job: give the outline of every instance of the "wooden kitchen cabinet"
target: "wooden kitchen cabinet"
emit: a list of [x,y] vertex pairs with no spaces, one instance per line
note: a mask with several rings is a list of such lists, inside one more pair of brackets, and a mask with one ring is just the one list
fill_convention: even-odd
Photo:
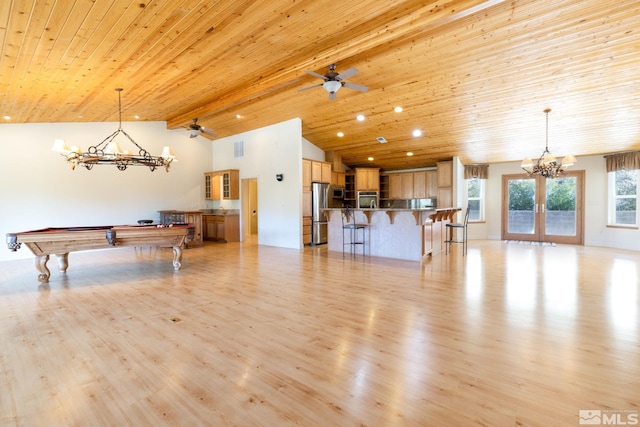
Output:
[[312,161],[308,159],[302,159],[302,178],[303,176],[302,182],[303,190],[311,190],[312,176]]
[[240,198],[239,189],[239,170],[233,169],[232,170],[224,171],[222,174],[222,199],[227,200],[237,200]]
[[355,191],[379,191],[379,182],[380,178],[379,169],[377,168],[355,168]]
[[394,174],[389,174],[388,178],[389,184],[389,199],[400,199],[400,195],[402,191],[402,183],[401,178],[399,173],[392,173]]
[[220,200],[221,196],[220,179],[220,175],[216,172],[208,172],[204,174],[205,184],[204,186],[205,190],[205,200]]
[[203,215],[203,226],[204,240],[209,241],[217,241],[217,224],[216,217],[212,215]]
[[451,161],[437,162],[437,208],[445,208],[452,207],[453,199],[453,162]]
[[414,193],[414,177],[413,173],[402,173],[401,176],[401,199],[410,199],[415,198]]
[[347,175],[343,172],[331,172],[331,184],[336,186],[340,186],[344,187],[345,185],[345,175]]
[[204,186],[205,190],[205,200],[239,200],[239,170],[235,169],[231,169],[229,170],[214,171],[205,173],[205,182]]
[[451,187],[453,179],[453,161],[445,161],[443,162],[437,162],[437,185],[440,189],[440,187]]
[[304,217],[311,217],[312,215],[312,191],[310,190],[303,190],[302,195],[302,200],[303,204],[302,215]]
[[311,244],[312,238],[312,218],[310,217],[307,217],[303,218],[303,245],[307,245]]
[[414,180],[413,173],[394,173],[389,175],[389,199],[404,199],[406,200],[414,198]]
[[426,198],[437,198],[437,170],[430,170],[426,172]]
[[[304,159],[303,160],[304,163],[305,160],[310,161],[311,169],[311,182],[331,183],[331,163]],[[304,182],[304,169],[305,165],[303,164],[303,184]]]
[[413,198],[419,199],[423,199],[427,197],[426,188],[426,171],[413,172]]
[[239,215],[204,215],[203,227],[204,229],[204,239],[208,241],[227,242],[235,242],[239,241]]

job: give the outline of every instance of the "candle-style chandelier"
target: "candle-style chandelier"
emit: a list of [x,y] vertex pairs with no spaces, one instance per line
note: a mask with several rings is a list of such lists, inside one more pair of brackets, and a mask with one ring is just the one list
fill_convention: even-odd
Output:
[[[133,140],[122,128],[122,119],[121,96],[122,88],[116,88],[118,95],[119,126],[117,130],[98,144],[90,147],[84,152],[77,146],[70,146],[63,140],[58,139],[54,143],[52,150],[61,154],[71,166],[72,171],[78,165],[85,167],[87,170],[91,170],[95,165],[115,165],[118,170],[124,171],[130,166],[145,166],[154,172],[156,168],[163,167],[169,172],[170,165],[177,160],[174,152],[170,147],[164,146],[161,156],[153,156]],[[137,155],[129,150],[123,150],[115,139],[118,134],[123,134],[137,149]]]
[[520,167],[527,172],[529,176],[534,175],[540,175],[546,178],[554,178],[559,176],[565,172],[567,168],[577,162],[576,158],[572,154],[567,155],[559,162],[549,151],[548,146],[549,124],[549,120],[548,116],[552,109],[547,108],[543,111],[546,115],[546,144],[545,149],[539,159],[534,162],[528,157],[523,160]]

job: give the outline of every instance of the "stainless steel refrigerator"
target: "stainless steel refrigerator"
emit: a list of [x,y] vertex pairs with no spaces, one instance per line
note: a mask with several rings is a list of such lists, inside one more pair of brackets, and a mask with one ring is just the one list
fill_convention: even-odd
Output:
[[312,238],[311,245],[323,244],[327,243],[327,229],[328,231],[327,217],[323,209],[328,208],[329,190],[329,184],[323,183],[312,183]]

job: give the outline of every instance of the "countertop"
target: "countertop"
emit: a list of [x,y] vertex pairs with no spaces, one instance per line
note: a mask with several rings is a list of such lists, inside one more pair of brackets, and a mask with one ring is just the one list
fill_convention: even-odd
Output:
[[[451,207],[449,208],[349,208],[353,212],[360,212],[367,217],[367,223],[370,223],[372,214],[380,212],[385,213],[389,218],[391,224],[395,223],[394,222],[395,215],[402,212],[411,212],[415,218],[416,225],[434,221],[441,221],[443,218],[460,210],[460,208],[455,208]],[[332,213],[336,211],[342,211],[344,208],[325,208],[324,210]],[[425,214],[430,214],[430,218],[424,218]]]
[[237,209],[206,209],[202,210],[203,215],[224,216],[238,216],[239,214],[239,210]]
[[[398,212],[406,211],[410,212],[417,211],[422,212],[426,211],[430,211],[447,210],[452,208],[437,209],[435,208],[348,208],[352,211],[358,211],[381,212],[385,212],[389,211]],[[340,211],[344,208],[326,208],[324,210]]]

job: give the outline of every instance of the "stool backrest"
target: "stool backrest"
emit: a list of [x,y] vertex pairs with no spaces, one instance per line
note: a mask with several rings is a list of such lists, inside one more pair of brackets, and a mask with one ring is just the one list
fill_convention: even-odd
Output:
[[346,224],[347,225],[350,223],[354,223],[353,216],[353,211],[352,211],[350,206],[349,205],[345,205],[342,209],[342,222],[343,228]]

